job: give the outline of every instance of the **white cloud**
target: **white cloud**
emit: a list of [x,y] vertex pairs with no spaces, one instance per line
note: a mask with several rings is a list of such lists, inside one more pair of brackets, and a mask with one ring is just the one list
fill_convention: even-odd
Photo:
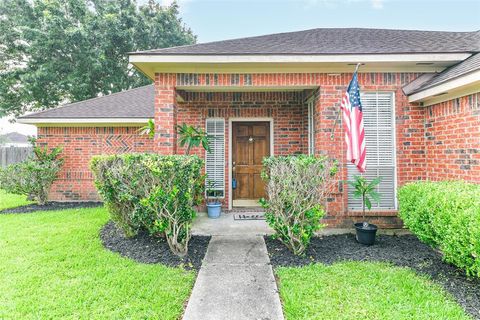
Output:
[[374,9],[382,9],[384,5],[384,0],[371,0],[371,4]]
[[305,2],[305,7],[308,8],[316,6],[322,6],[328,8],[335,8],[339,6],[337,5],[347,5],[357,3],[370,3],[372,8],[378,10],[383,8],[384,4],[384,0],[303,0],[304,4]]

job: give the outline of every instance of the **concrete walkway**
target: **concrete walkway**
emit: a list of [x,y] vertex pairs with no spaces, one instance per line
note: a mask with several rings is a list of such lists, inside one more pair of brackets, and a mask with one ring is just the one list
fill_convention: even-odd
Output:
[[260,320],[284,320],[276,284],[263,237],[259,235],[243,235],[213,236],[208,247],[207,252],[200,270],[183,318],[185,320],[234,320],[238,319],[247,320],[251,319]]

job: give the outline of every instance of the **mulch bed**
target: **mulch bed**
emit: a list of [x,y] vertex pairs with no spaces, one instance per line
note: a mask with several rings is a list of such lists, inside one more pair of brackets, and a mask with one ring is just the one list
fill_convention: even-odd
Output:
[[130,238],[126,238],[121,230],[110,220],[100,231],[100,237],[104,246],[108,249],[121,255],[142,263],[153,264],[158,263],[172,267],[181,266],[189,270],[193,269],[199,271],[211,237],[207,236],[192,236],[189,242],[187,257],[181,258],[171,252],[165,239],[151,236],[145,231],[141,231],[137,236]]
[[430,247],[422,243],[414,235],[395,236],[379,235],[374,246],[365,246],[356,242],[354,234],[325,236],[321,238],[313,238],[305,257],[298,257],[292,254],[280,241],[265,237],[267,247],[271,262],[274,267],[285,266],[301,266],[316,262],[331,264],[345,260],[389,262],[398,266],[411,268],[420,274],[426,275],[446,289],[467,312],[476,319],[480,319],[480,279],[467,278],[462,270],[443,262],[441,254]]
[[30,204],[13,208],[5,209],[0,211],[0,214],[19,214],[30,213],[38,211],[46,211],[59,210],[81,208],[91,208],[96,207],[103,206],[103,202],[58,202],[52,201],[45,204],[46,205]]

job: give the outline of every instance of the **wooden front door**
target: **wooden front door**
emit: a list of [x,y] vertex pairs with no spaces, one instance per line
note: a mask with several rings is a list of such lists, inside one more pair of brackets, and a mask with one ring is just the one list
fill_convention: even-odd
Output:
[[236,187],[233,191],[233,200],[257,200],[265,196],[265,184],[261,178],[262,164],[262,159],[270,154],[270,122],[232,122],[232,175],[237,183]]

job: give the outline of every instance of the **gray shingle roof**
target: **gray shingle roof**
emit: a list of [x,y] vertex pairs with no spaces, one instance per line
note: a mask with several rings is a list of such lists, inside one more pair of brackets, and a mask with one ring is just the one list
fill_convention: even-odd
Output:
[[418,78],[403,88],[403,90],[406,95],[410,95],[415,93],[438,85],[445,82],[459,77],[480,69],[480,52],[471,56],[465,60],[439,73],[433,74],[426,74]]
[[282,33],[214,42],[130,53],[130,54],[155,55],[203,55],[280,54],[370,54],[383,53],[387,54],[402,53],[437,53],[480,52],[480,31],[466,32],[454,32],[432,31],[376,29],[349,28],[322,28],[295,32]]
[[71,119],[82,118],[153,118],[154,114],[154,84],[145,86],[87,100],[69,104],[56,108],[20,117],[20,119],[44,119],[67,118]]

